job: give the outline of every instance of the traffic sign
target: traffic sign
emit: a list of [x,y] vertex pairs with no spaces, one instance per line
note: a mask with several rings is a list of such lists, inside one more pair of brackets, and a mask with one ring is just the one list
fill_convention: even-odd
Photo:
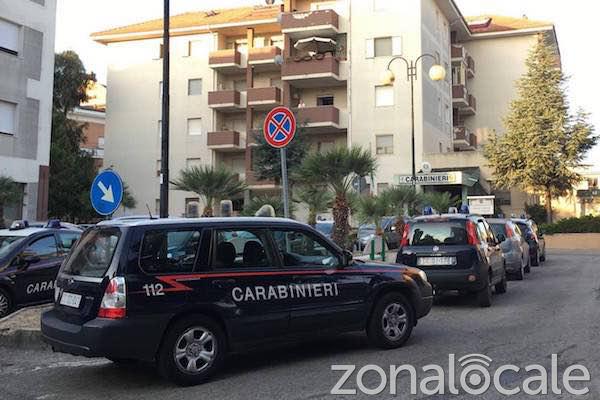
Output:
[[276,107],[266,116],[263,128],[263,134],[268,144],[275,148],[284,148],[291,142],[295,134],[296,128],[296,120],[294,115],[291,110],[286,107]]
[[110,215],[119,208],[123,195],[123,184],[119,175],[115,172],[111,170],[104,170],[95,177],[90,192],[90,197],[92,206],[97,213],[101,215]]

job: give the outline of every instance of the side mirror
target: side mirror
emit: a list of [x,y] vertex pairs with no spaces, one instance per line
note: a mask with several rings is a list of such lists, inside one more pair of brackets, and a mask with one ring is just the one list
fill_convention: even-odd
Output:
[[497,234],[497,239],[499,243],[501,243],[505,241],[506,240],[506,236],[504,234],[500,233],[501,234]]
[[40,257],[34,254],[21,254],[17,259],[17,269],[20,271],[25,271],[32,264],[38,263],[41,260]]
[[344,250],[343,253],[343,267],[347,267],[347,266],[351,265],[351,264],[353,260],[353,256],[352,252],[348,251],[349,250]]

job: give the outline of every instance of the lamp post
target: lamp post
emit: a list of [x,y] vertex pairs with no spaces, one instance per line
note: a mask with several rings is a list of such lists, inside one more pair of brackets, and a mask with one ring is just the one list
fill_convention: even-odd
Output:
[[417,80],[418,75],[417,68],[419,61],[427,57],[432,58],[436,63],[429,69],[429,76],[432,81],[440,81],[446,79],[446,69],[439,64],[439,59],[433,55],[425,53],[420,56],[415,60],[408,60],[401,56],[396,56],[389,61],[388,65],[383,77],[382,84],[388,86],[393,86],[396,77],[390,68],[392,63],[397,60],[401,60],[406,64],[407,70],[407,79],[410,83],[411,99],[411,140],[412,162],[412,183],[413,187],[416,187],[416,166],[415,143],[415,121],[414,98],[414,81]]
[[170,27],[170,0],[163,0],[164,11],[163,18],[163,72],[162,103],[161,142],[161,171],[160,194],[160,218],[168,218],[169,214],[169,105],[170,101],[169,97],[170,85],[170,35],[169,31]]

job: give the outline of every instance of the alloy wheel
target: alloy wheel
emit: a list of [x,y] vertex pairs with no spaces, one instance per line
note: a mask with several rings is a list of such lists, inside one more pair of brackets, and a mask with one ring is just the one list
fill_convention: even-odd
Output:
[[384,335],[389,341],[395,341],[401,338],[405,332],[407,327],[407,313],[403,305],[395,302],[389,304],[385,309],[382,318],[382,327]]
[[190,374],[197,374],[208,368],[215,360],[217,353],[217,341],[213,333],[203,327],[192,327],[187,330],[177,339],[173,353],[176,365],[181,371]]

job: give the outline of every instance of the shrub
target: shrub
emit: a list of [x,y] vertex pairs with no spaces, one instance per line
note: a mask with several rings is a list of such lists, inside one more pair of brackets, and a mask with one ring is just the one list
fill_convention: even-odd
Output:
[[555,223],[542,225],[542,231],[547,234],[566,233],[600,233],[600,216],[586,216],[579,218],[569,218],[561,220]]
[[547,222],[547,218],[548,216],[547,211],[545,207],[539,204],[534,204],[530,205],[525,202],[525,208],[526,214],[530,216],[535,222],[539,224],[543,224]]

